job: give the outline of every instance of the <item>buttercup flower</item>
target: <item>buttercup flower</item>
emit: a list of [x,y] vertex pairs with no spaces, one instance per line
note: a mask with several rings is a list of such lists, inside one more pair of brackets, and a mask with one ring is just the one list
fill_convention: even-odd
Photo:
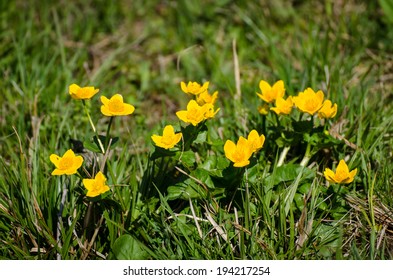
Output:
[[65,154],[61,157],[55,154],[51,154],[50,157],[50,161],[54,164],[56,168],[51,174],[52,175],[69,175],[77,173],[77,169],[81,167],[83,160],[82,156],[75,156],[74,152],[70,149],[69,150],[65,152]]
[[262,148],[265,141],[265,137],[262,133],[260,136],[256,130],[252,130],[249,134],[247,139],[249,144],[252,151],[252,152],[256,152]]
[[124,103],[122,95],[118,94],[116,94],[109,99],[104,96],[101,96],[101,101],[103,104],[101,107],[101,112],[106,116],[121,116],[128,115],[133,113],[135,109],[131,104]]
[[196,126],[205,119],[205,115],[207,112],[208,107],[204,105],[205,106],[199,106],[195,100],[190,100],[187,106],[187,110],[184,110],[176,112],[176,114],[180,120],[181,120],[187,123],[191,123],[192,125]]
[[336,116],[337,112],[337,106],[336,102],[332,107],[332,102],[329,100],[325,100],[321,108],[318,112],[318,116],[320,119],[327,118],[332,118]]
[[332,183],[340,183],[344,184],[351,183],[354,179],[355,176],[357,172],[357,168],[353,170],[350,173],[348,167],[344,160],[340,160],[335,173],[330,169],[326,168],[324,172],[324,175],[327,180]]
[[110,190],[109,186],[106,185],[106,179],[104,175],[103,175],[100,170],[96,175],[94,179],[83,179],[83,184],[88,191],[86,195],[86,196],[91,197],[95,197],[106,192]]
[[236,145],[232,140],[227,140],[224,146],[224,149],[225,155],[228,159],[234,163],[234,167],[242,167],[246,166],[250,163],[249,159],[251,156],[253,152],[248,140],[243,137],[240,137]]
[[170,149],[174,147],[181,139],[182,137],[182,133],[174,133],[174,129],[172,125],[168,125],[164,127],[163,134],[162,136],[156,135],[152,135],[151,137],[156,146],[161,147],[165,149]]
[[196,96],[196,100],[199,105],[210,104],[214,104],[216,101],[218,97],[218,91],[215,92],[211,95],[209,94],[207,90],[203,92]]
[[214,108],[214,105],[209,103],[207,103],[202,106],[204,109],[202,110],[205,110],[204,117],[205,119],[209,119],[214,117],[220,109],[219,107],[216,111]]
[[276,107],[272,107],[270,110],[274,111],[277,115],[283,114],[281,115],[287,115],[291,113],[293,105],[293,101],[291,96],[290,96],[286,99],[285,99],[281,97],[277,98],[275,103]]
[[196,82],[188,82],[187,86],[184,81],[180,83],[182,91],[188,94],[198,95],[206,91],[209,85],[209,82],[205,82],[202,86],[200,84]]
[[91,99],[95,94],[99,92],[99,89],[95,89],[95,88],[90,86],[88,87],[81,87],[75,84],[71,84],[69,87],[69,93],[73,99]]
[[300,92],[297,96],[293,97],[293,101],[296,107],[301,111],[305,113],[310,113],[308,114],[313,115],[321,108],[323,104],[324,96],[323,92],[320,89],[319,91],[315,93],[311,88],[307,88],[304,92]]
[[274,102],[277,98],[282,97],[284,96],[285,92],[284,82],[281,80],[277,81],[273,86],[269,86],[271,85],[262,79],[259,84],[259,87],[261,91],[261,94],[257,92],[258,97],[259,97],[263,100],[268,103],[270,103]]

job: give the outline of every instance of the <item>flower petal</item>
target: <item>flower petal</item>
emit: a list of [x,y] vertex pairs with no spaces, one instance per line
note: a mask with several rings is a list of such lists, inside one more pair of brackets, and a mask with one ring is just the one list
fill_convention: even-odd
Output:
[[271,90],[271,88],[270,84],[263,80],[262,79],[259,83],[259,87],[262,92],[262,95],[265,91],[266,92]]
[[106,97],[105,96],[101,96],[100,99],[102,103],[106,106],[108,106],[110,100]]
[[57,169],[60,159],[61,159],[58,155],[54,154],[51,154],[50,156],[50,160],[56,167]]
[[331,169],[327,168],[325,168],[324,175],[325,177],[329,182],[334,183],[336,182],[335,178],[335,174]]
[[76,84],[71,84],[69,87],[69,94],[77,94],[77,92],[81,89],[79,88],[81,87]]

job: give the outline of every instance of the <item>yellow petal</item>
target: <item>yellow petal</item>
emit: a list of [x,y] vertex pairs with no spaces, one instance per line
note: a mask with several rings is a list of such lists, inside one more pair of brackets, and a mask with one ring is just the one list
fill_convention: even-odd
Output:
[[55,169],[51,174],[52,175],[63,175],[66,173],[64,171],[59,169]]
[[162,136],[156,135],[152,135],[151,138],[154,143],[155,143],[155,145],[160,147],[162,140]]
[[102,103],[106,106],[108,106],[110,100],[106,97],[105,96],[101,96],[100,99]]
[[185,82],[182,81],[180,84],[181,88],[183,92],[188,93],[187,84],[186,86]]
[[327,180],[332,183],[335,183],[336,182],[335,178],[335,174],[331,169],[327,168],[326,168],[324,172],[324,175]]
[[69,87],[69,94],[76,94],[80,88],[79,86],[75,84],[71,84]]
[[228,139],[224,145],[224,148],[225,156],[232,161],[233,161],[233,159],[232,155],[236,149],[236,145],[233,141],[229,140]]
[[128,115],[132,114],[135,110],[135,107],[134,106],[130,104],[124,103],[124,108],[123,115]]
[[106,178],[100,170],[96,175],[95,177],[95,181],[96,179],[99,185],[104,185],[106,181]]
[[317,97],[320,103],[322,104],[324,99],[324,94],[320,89],[316,94]]
[[166,127],[165,125],[163,132],[163,136],[173,136],[174,134],[174,129],[172,125],[167,125]]
[[111,97],[111,101],[117,100],[118,102],[123,103],[123,96],[119,94],[116,94]]
[[187,111],[184,110],[176,112],[177,117],[181,120],[188,123],[189,122],[187,114]]
[[347,183],[351,183],[354,179],[355,175],[356,177],[357,172],[357,168],[356,168],[350,172],[349,175],[349,179],[345,182]]
[[349,170],[347,165],[343,159],[341,159],[336,169],[336,173],[341,172],[348,174],[349,174]]
[[271,90],[271,88],[270,84],[263,80],[262,79],[259,83],[259,87],[262,92],[263,93]]
[[57,169],[60,159],[61,159],[58,155],[54,154],[51,154],[50,156],[50,160],[56,167]]
[[107,106],[103,105],[101,107],[101,113],[106,116],[113,116],[112,112],[109,110]]

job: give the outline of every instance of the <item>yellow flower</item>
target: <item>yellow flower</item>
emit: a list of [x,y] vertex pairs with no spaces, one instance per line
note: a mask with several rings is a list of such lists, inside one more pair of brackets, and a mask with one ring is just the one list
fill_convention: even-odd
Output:
[[205,111],[204,118],[207,119],[213,118],[217,113],[220,109],[219,107],[217,110],[214,110],[214,105],[209,103],[207,103],[202,106]]
[[205,115],[207,112],[208,107],[206,106],[199,106],[195,100],[190,100],[187,106],[187,110],[184,110],[176,112],[176,114],[180,120],[181,120],[187,123],[191,123],[192,125],[196,126],[205,119]]
[[95,94],[99,92],[99,89],[95,89],[95,88],[90,86],[88,87],[81,87],[75,84],[71,84],[69,87],[69,93],[73,99],[91,99]]
[[249,144],[252,151],[252,152],[256,152],[262,148],[265,141],[265,137],[262,133],[260,136],[256,130],[252,130],[249,134],[247,139]]
[[123,98],[121,94],[116,94],[109,99],[104,96],[101,96],[101,101],[103,104],[101,107],[101,112],[106,116],[121,116],[128,115],[133,113],[135,109],[134,106],[131,105],[123,102]]
[[348,167],[344,160],[340,160],[335,173],[330,169],[326,168],[324,172],[324,175],[327,180],[332,183],[341,183],[345,184],[350,183],[353,181],[355,176],[357,172],[357,168],[353,170],[350,173]]
[[293,97],[293,101],[296,107],[301,111],[305,113],[309,113],[310,115],[314,115],[322,106],[324,98],[324,93],[320,90],[315,93],[311,88],[307,88],[304,92],[300,92],[297,96]]
[[202,86],[198,83],[196,82],[191,82],[190,80],[186,86],[185,82],[181,82],[181,87],[182,91],[188,94],[198,95],[206,91],[209,85],[209,82],[205,82]]
[[106,179],[104,175],[103,175],[100,170],[96,175],[94,179],[83,179],[83,184],[87,190],[88,191],[86,195],[86,196],[91,197],[95,197],[106,192],[110,190],[109,186],[105,185],[106,181]]
[[253,152],[248,140],[243,137],[240,137],[236,145],[233,141],[229,140],[227,140],[224,146],[224,149],[225,155],[228,159],[234,163],[234,167],[242,167],[246,166],[250,163],[249,159],[251,156]]
[[281,80],[277,81],[273,86],[269,86],[271,85],[262,79],[259,84],[259,87],[261,91],[261,94],[257,92],[258,97],[259,97],[263,100],[268,103],[270,103],[274,102],[277,98],[282,97],[284,96],[285,92],[284,82]]
[[293,105],[293,101],[291,96],[290,96],[286,99],[285,99],[281,97],[277,98],[275,103],[276,107],[272,107],[270,110],[274,111],[277,115],[283,114],[281,115],[287,115],[291,113]]
[[215,92],[211,95],[209,94],[207,90],[203,92],[196,96],[196,100],[199,105],[210,104],[214,104],[216,101],[218,97],[218,91]]
[[258,108],[257,108],[259,113],[263,115],[267,115],[269,111],[269,105],[267,104],[263,104],[265,105],[258,106]]
[[320,119],[327,118],[332,118],[336,116],[337,112],[337,106],[336,102],[332,107],[332,102],[329,100],[325,100],[322,107],[321,108],[318,112],[318,116]]
[[52,175],[69,175],[77,173],[77,169],[81,167],[83,160],[82,156],[75,156],[74,152],[70,149],[69,150],[65,152],[65,154],[61,157],[55,154],[51,154],[50,157],[50,161],[54,164],[56,168],[51,174]]
[[182,133],[174,133],[174,129],[172,125],[168,125],[164,127],[163,134],[162,136],[156,135],[152,135],[151,137],[156,146],[161,147],[165,149],[170,149],[174,147],[181,139],[182,137]]

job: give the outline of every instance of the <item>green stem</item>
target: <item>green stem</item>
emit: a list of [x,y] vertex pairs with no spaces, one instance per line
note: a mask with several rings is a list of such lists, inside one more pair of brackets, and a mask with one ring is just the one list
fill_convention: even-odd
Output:
[[91,126],[94,132],[100,147],[102,153],[105,153],[105,150],[103,145],[99,137],[98,138],[98,134],[93,122],[90,115],[86,105],[85,100],[82,100],[82,105],[83,103],[84,110],[89,120]]
[[249,192],[248,175],[248,169],[246,166],[245,173],[245,179],[246,199],[246,215],[245,224],[247,229],[251,228],[250,227],[251,216],[250,205],[250,196]]
[[105,149],[108,149],[108,147],[110,136],[109,138],[111,126],[114,118],[115,117],[111,116],[109,121],[106,133],[105,144]]
[[307,143],[306,151],[304,156],[300,164],[301,166],[305,167],[308,163],[312,155],[311,152],[311,144],[309,143]]
[[285,146],[282,152],[281,152],[279,160],[277,164],[277,167],[282,166],[286,157],[287,154],[290,149],[290,146],[286,146],[286,148]]

